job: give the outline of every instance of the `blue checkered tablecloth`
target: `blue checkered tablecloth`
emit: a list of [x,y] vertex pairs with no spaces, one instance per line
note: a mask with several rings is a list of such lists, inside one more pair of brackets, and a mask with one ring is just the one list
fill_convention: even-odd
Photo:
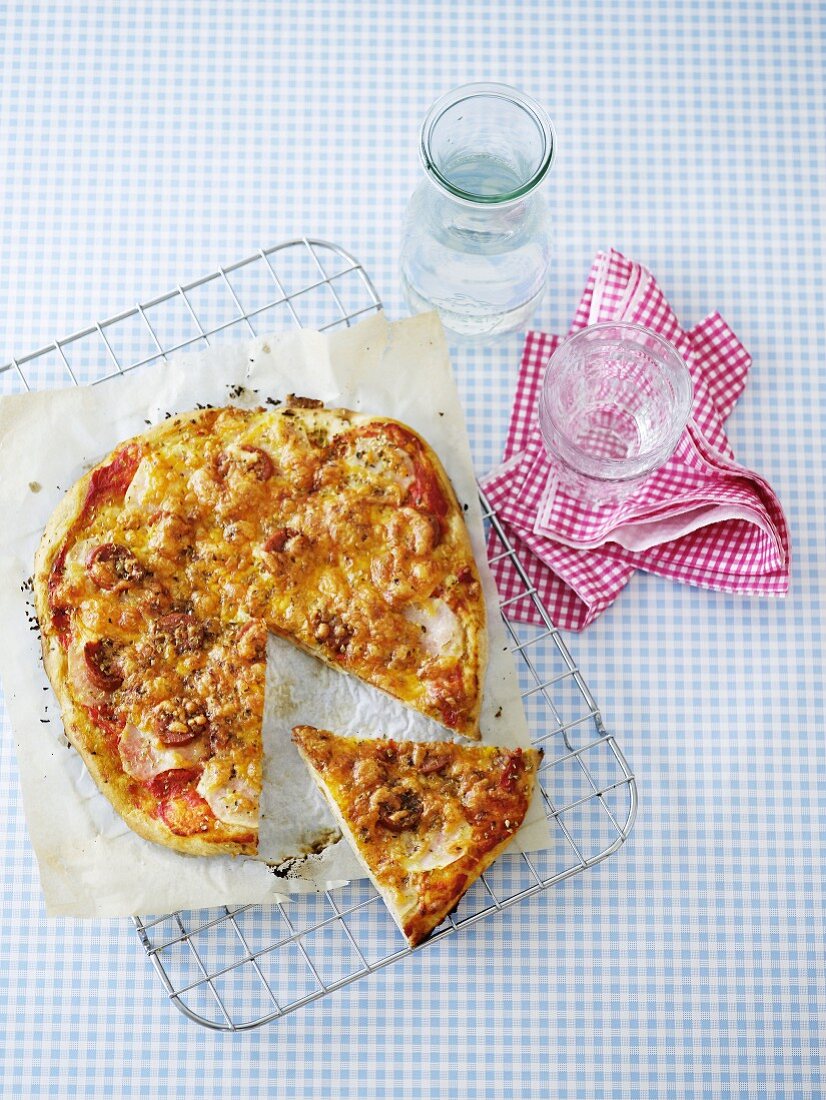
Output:
[[[128,920],[85,923],[46,919],[22,813],[11,729],[3,712],[0,763],[3,894],[0,942],[0,1096],[31,1097],[449,1097],[822,1096],[826,1016],[824,857],[826,750],[824,711],[824,345],[824,6],[815,3],[487,2],[352,3],[47,3],[0,4],[0,363],[281,240],[306,234],[338,242],[365,262],[392,318],[404,314],[396,267],[403,210],[418,177],[417,127],[432,99],[455,84],[489,78],[516,84],[545,103],[559,131],[559,156],[546,190],[555,220],[555,267],[537,325],[564,332],[595,251],[613,245],[650,267],[686,324],[718,307],[755,357],[748,387],[727,427],[738,459],[767,476],[788,510],[793,542],[792,590],[786,601],[732,598],[638,575],[605,617],[569,643],[639,779],[641,811],[629,843],[601,866],[261,1030],[226,1036],[193,1025],[170,1006]],[[454,360],[480,473],[498,461],[504,439],[521,343],[513,338],[486,350],[457,349]]]

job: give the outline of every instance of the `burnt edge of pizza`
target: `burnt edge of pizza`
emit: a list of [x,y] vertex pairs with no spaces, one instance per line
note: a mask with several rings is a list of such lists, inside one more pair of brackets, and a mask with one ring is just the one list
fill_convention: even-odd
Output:
[[339,670],[363,680],[458,733],[476,739],[487,655],[486,614],[480,580],[460,505],[438,458],[421,436],[394,419],[324,408],[312,400],[297,399],[278,409],[202,409],[175,417],[122,444],[74,484],[48,522],[35,558],[34,593],[46,670],[61,706],[65,730],[99,787],[131,828],[147,839],[192,855],[255,854],[262,771],[261,731],[267,634],[272,631]]

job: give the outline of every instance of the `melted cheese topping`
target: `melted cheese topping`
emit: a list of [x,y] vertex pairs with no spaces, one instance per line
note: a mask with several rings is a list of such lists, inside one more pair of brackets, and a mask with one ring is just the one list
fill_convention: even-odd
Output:
[[[478,578],[461,512],[419,437],[396,422],[313,408],[245,411],[231,408],[187,415],[126,446],[91,473],[84,506],[53,558],[48,595],[56,634],[69,615],[68,674],[73,698],[92,715],[105,712],[108,731],[121,730],[116,748],[125,775],[148,786],[169,771],[190,788],[193,829],[209,831],[204,814],[231,832],[256,828],[261,777],[261,724],[266,633],[270,629],[454,728],[475,737],[484,659],[485,614]],[[188,816],[175,814],[175,833],[180,836]]]

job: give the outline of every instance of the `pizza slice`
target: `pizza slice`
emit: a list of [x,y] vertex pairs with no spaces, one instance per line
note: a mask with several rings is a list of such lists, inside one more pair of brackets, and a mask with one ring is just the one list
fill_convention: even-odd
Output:
[[473,883],[508,845],[526,817],[542,750],[447,742],[424,743],[347,737],[301,725],[293,729],[293,740],[328,802],[343,831],[410,945],[416,947],[444,920]]

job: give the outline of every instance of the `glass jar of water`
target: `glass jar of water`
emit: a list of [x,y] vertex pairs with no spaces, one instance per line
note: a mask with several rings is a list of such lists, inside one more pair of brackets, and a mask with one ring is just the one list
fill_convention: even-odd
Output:
[[461,337],[495,336],[526,327],[544,293],[551,254],[547,207],[538,189],[554,159],[555,141],[552,123],[537,101],[504,84],[482,83],[466,85],[450,92],[433,104],[421,128],[420,153],[426,176],[412,196],[406,214],[401,254],[401,271],[404,294],[413,313],[437,309],[447,330]]

